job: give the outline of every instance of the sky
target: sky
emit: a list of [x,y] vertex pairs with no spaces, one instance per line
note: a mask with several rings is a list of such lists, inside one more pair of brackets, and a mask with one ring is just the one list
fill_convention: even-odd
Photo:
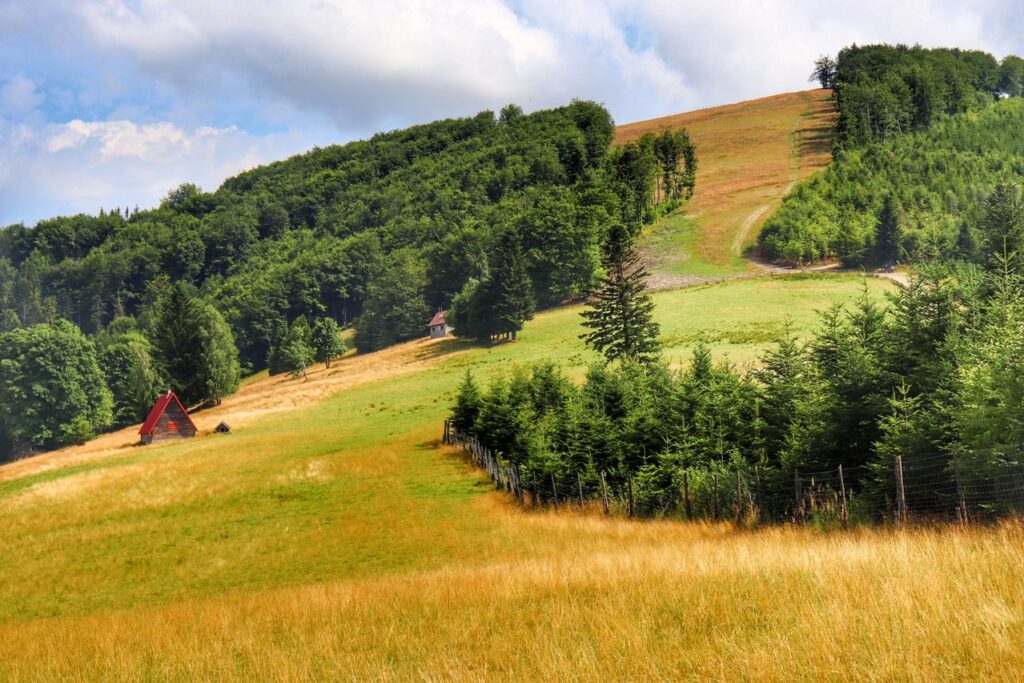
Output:
[[634,0],[0,0],[0,225],[115,207],[154,207],[169,190],[188,180],[210,191],[236,172],[307,150],[441,118],[467,116],[515,102],[528,111],[565,104],[575,97],[602,102],[620,123],[807,88],[813,59],[849,44],[885,42],[984,49],[998,56],[1024,53],[1024,17],[1015,0]]

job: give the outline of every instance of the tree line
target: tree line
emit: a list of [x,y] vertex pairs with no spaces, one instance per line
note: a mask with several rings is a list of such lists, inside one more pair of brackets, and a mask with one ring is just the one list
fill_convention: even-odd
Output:
[[356,326],[355,345],[367,351],[418,336],[435,310],[473,299],[474,319],[483,322],[489,336],[509,334],[508,314],[489,312],[493,276],[514,241],[530,286],[520,286],[519,298],[541,308],[586,295],[599,269],[599,243],[609,224],[620,221],[634,232],[692,192],[697,157],[686,133],[666,133],[612,148],[614,124],[606,109],[594,103],[578,101],[564,107],[527,114],[514,105],[468,118],[439,121],[339,146],[324,147],[232,177],[212,194],[186,183],[169,193],[158,208],[120,208],[0,229],[0,331],[66,318],[88,335],[99,333],[119,317],[137,317],[153,295],[150,290],[161,277],[192,284],[204,301],[215,302],[233,332],[246,372],[268,367],[295,321],[330,318],[343,327]]
[[[964,482],[981,481],[1002,470],[1019,474],[1022,437],[1017,417],[1023,408],[1018,362],[1024,314],[1016,276],[947,271],[932,267],[880,306],[865,296],[853,306],[825,311],[818,331],[807,343],[788,336],[762,358],[757,369],[746,374],[713,359],[708,348],[699,344],[686,370],[672,370],[662,361],[592,364],[580,386],[550,362],[515,369],[484,387],[468,372],[459,388],[451,416],[458,434],[476,438],[504,462],[516,467],[524,481],[543,482],[538,494],[550,497],[547,481],[557,490],[597,492],[604,483],[623,498],[627,490],[639,515],[682,514],[684,476],[689,494],[711,510],[712,480],[722,481],[727,495],[734,472],[758,473],[763,517],[783,520],[793,511],[793,472],[847,471],[845,484],[855,501],[853,519],[878,520],[892,508],[893,462],[898,455],[908,478],[938,480],[956,466]],[[928,509],[954,513],[956,492],[935,488]],[[1004,510],[998,498],[987,502],[992,515]]]
[[[988,199],[1005,195],[1024,175],[1020,159],[1024,152],[1024,101],[1018,98],[1004,100],[975,113],[947,118],[929,129],[841,151],[825,171],[798,185],[766,223],[758,241],[761,252],[772,260],[797,265],[820,259],[839,258],[845,265],[877,267],[939,259],[981,263],[1002,250],[1003,234],[988,224],[986,216]],[[1011,252],[1017,249],[1012,230],[1009,235]]]
[[[515,105],[467,119],[440,121],[346,145],[320,149],[236,176],[212,194],[186,183],[171,191],[155,210],[123,209],[41,221],[31,229],[19,224],[0,230],[0,362],[13,369],[2,378],[3,386],[28,403],[9,403],[0,433],[0,455],[54,447],[81,440],[104,429],[140,421],[159,392],[172,387],[188,405],[214,401],[236,389],[240,373],[261,369],[303,375],[313,362],[329,362],[347,351],[340,330],[355,323],[355,346],[368,351],[422,335],[433,310],[448,307],[461,336],[482,341],[515,336],[536,308],[587,295],[601,273],[600,242],[613,225],[635,236],[643,225],[693,194],[697,155],[686,131],[665,131],[613,149],[613,120],[600,105],[576,101],[567,107],[526,115]],[[79,372],[28,359],[41,357],[55,343],[81,360]]]
[[832,89],[838,112],[835,146],[838,151],[912,132],[926,130],[944,117],[982,109],[1003,95],[1019,96],[1024,86],[1024,60],[1014,55],[1007,56],[1000,62],[984,51],[882,44],[866,46],[853,45],[841,50],[835,58],[824,56],[816,60],[811,77],[824,87]]
[[[452,408],[452,425],[463,437],[474,437],[527,482],[544,482],[536,491],[597,492],[604,486],[630,498],[630,509],[645,515],[682,514],[682,500],[704,499],[705,509],[718,508],[719,484],[743,472],[756,472],[763,515],[779,520],[793,509],[793,473],[847,470],[846,485],[855,500],[852,517],[876,521],[891,508],[895,458],[910,480],[947,483],[922,492],[917,504],[951,514],[957,501],[950,474],[955,468],[958,484],[980,488],[1002,473],[1018,479],[1024,460],[1024,434],[1019,423],[1024,404],[1019,358],[1024,337],[1024,267],[1020,253],[1003,248],[978,264],[937,260],[919,267],[909,283],[888,294],[884,306],[865,294],[851,306],[836,306],[822,313],[818,329],[807,342],[786,333],[749,373],[715,361],[706,345],[698,345],[686,370],[672,370],[658,355],[650,300],[640,287],[614,287],[613,267],[602,291],[584,311],[585,341],[605,354],[607,362],[591,365],[582,384],[573,383],[552,362],[517,368],[482,387],[468,371]],[[988,201],[984,222],[1001,231],[1019,231],[1024,224],[1024,205],[1017,199],[1011,206],[995,199]],[[631,263],[628,242],[606,245],[606,261],[619,264]],[[1010,502],[990,490],[984,506],[987,513],[1006,511]],[[634,325],[624,325],[614,311],[633,311]],[[625,269],[642,277],[642,268]]]

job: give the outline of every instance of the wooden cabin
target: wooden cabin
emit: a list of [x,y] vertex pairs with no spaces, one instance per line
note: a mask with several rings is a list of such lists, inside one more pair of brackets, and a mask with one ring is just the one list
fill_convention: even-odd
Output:
[[177,396],[172,391],[168,391],[159,397],[139,431],[142,443],[147,444],[157,441],[194,437],[198,430]]
[[433,317],[428,324],[429,333],[431,338],[441,338],[445,337],[450,333],[452,328],[447,322],[445,316],[447,312],[439,309],[437,313]]

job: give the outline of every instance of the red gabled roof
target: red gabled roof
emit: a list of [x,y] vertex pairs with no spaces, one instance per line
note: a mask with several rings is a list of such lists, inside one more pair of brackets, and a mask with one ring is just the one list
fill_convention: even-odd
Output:
[[183,413],[191,426],[198,431],[194,423],[189,416],[187,411],[174,392],[169,391],[160,396],[151,410],[139,431],[139,434],[144,436],[151,433],[155,427],[158,421],[172,400],[176,403]]
[[445,314],[448,312],[443,310],[438,310],[438,311],[427,325],[430,327],[441,325],[446,325]]

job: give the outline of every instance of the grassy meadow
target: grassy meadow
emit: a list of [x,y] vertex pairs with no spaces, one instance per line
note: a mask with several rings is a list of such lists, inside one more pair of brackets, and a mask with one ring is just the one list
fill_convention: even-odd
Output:
[[670,286],[700,278],[747,271],[753,267],[742,256],[756,240],[760,228],[795,182],[825,168],[830,161],[831,129],[835,111],[827,89],[785,94],[618,126],[615,141],[628,142],[648,132],[687,127],[697,148],[699,163],[695,196],[683,209],[669,215],[646,230],[644,244],[655,286]]
[[[525,512],[490,487],[459,455],[437,447],[441,421],[466,367],[483,379],[518,364],[552,358],[578,374],[596,357],[579,343],[578,308],[564,308],[538,314],[516,343],[478,349],[455,340],[421,341],[315,368],[309,380],[257,377],[219,407],[196,414],[202,437],[184,442],[133,448],[133,429],[109,434],[89,443],[0,467],[0,674],[10,679],[183,678],[410,677],[436,678],[558,674],[578,665],[582,676],[623,671],[636,676],[715,673],[713,658],[732,657],[746,641],[750,668],[783,640],[815,627],[797,617],[818,610],[828,581],[816,573],[822,557],[839,556],[876,590],[889,592],[897,578],[876,576],[872,568],[910,547],[944,562],[977,563],[976,551],[998,568],[1017,537],[1008,526],[1002,550],[987,547],[980,536],[960,536],[964,554],[959,560],[938,553],[939,536],[889,536],[883,531],[824,538],[803,530],[744,531],[667,522],[633,523],[590,515]],[[667,356],[680,365],[698,339],[710,343],[716,356],[740,364],[751,362],[788,323],[803,336],[816,324],[815,310],[868,293],[878,297],[891,283],[851,276],[773,276],[657,293],[656,298]],[[208,433],[223,418],[235,428],[228,437]],[[813,601],[805,605],[784,598],[795,593]],[[756,610],[740,603],[742,595],[759,602]],[[765,581],[774,587],[761,596],[755,588]]]
[[[605,518],[596,510],[526,510],[498,491],[457,452],[438,446],[443,417],[467,368],[483,381],[516,365],[553,359],[577,379],[598,356],[581,344],[578,306],[540,312],[515,342],[482,349],[453,339],[417,341],[312,369],[307,380],[258,374],[220,406],[194,415],[201,434],[194,440],[135,448],[135,429],[105,434],[92,442],[0,466],[0,680],[654,680],[1012,680],[1024,662],[1024,525],[1009,521],[996,528],[858,529],[839,534],[785,526],[751,531],[721,525]],[[702,150],[699,190],[688,212],[671,215],[645,234],[648,259],[666,287],[692,278],[743,272],[749,267],[738,257],[789,183],[823,165],[820,131],[831,115],[826,93],[814,90],[619,128],[620,140],[666,125],[687,125]],[[817,324],[817,311],[895,286],[887,280],[832,274],[755,277],[655,293],[665,358],[681,368],[697,342],[708,343],[717,359],[748,368],[787,328],[805,338]],[[230,436],[210,433],[221,419],[232,424]]]

